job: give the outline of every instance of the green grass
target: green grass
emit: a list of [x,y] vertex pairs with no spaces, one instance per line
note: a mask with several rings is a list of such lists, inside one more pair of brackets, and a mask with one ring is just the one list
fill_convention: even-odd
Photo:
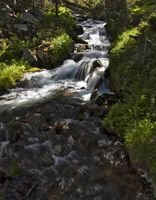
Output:
[[[111,89],[118,93],[122,98],[120,103],[113,105],[108,115],[104,120],[104,125],[107,130],[115,133],[122,138],[129,151],[131,161],[133,165],[145,169],[150,174],[155,184],[156,184],[156,111],[156,60],[155,56],[156,48],[156,16],[155,12],[156,6],[153,0],[145,1],[136,0],[130,10],[129,23],[123,27],[119,27],[114,40],[110,55],[110,67]],[[119,26],[118,19],[112,27],[112,32],[116,26],[116,22]],[[140,19],[136,22],[136,16],[140,16]],[[120,20],[121,25],[123,24]]]
[[155,136],[156,130],[156,122],[151,122],[150,119],[145,119],[138,121],[135,123],[133,123],[133,129],[131,126],[127,131],[126,138],[125,136],[126,144],[130,152],[133,162],[140,164],[140,160],[142,165],[152,172],[154,171],[156,174],[156,150],[155,146],[156,144],[155,140],[156,134]]

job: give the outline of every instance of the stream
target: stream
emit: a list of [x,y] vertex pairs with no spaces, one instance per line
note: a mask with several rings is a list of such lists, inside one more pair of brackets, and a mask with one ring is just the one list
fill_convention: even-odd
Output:
[[[102,119],[109,111],[109,102],[108,97],[114,96],[114,93],[110,91],[107,85],[108,81],[105,73],[109,65],[108,52],[110,47],[110,43],[105,28],[106,22],[89,19],[84,20],[78,18],[80,25],[83,27],[84,33],[78,37],[84,42],[81,44],[76,44],[75,49],[70,60],[66,60],[60,67],[50,70],[44,70],[34,73],[26,74],[16,88],[9,90],[7,94],[0,96],[0,199],[13,200],[119,200],[150,200],[154,199],[151,186],[144,177],[143,175],[139,175],[132,168],[128,156],[122,143],[113,134],[109,134],[102,126]],[[99,95],[103,96],[102,103],[92,97],[95,91]]]

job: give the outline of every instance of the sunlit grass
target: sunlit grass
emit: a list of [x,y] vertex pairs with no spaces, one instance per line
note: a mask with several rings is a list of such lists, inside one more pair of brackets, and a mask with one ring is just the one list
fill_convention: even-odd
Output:
[[111,88],[122,97],[122,102],[112,106],[109,114],[104,120],[104,125],[107,130],[115,133],[122,138],[130,154],[131,162],[136,166],[147,170],[156,185],[156,115],[155,111],[156,105],[156,59],[155,55],[156,49],[156,16],[155,11],[156,7],[155,2],[151,0],[147,1],[143,0],[132,0],[129,16],[129,23],[123,29],[122,25],[122,21],[114,20],[112,30],[116,31],[116,24],[121,27],[115,36],[115,40],[113,44],[110,56],[110,60]]

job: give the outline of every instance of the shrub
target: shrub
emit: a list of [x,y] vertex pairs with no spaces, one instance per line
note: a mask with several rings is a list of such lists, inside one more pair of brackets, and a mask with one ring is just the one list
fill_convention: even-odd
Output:
[[[110,70],[111,88],[123,97],[122,102],[112,106],[109,114],[104,120],[104,125],[107,130],[115,133],[122,138],[130,153],[132,163],[139,167],[143,168],[152,175],[152,179],[156,182],[156,122],[156,115],[155,111],[156,105],[156,72],[155,68],[156,64],[155,54],[156,50],[156,37],[155,33],[156,29],[156,22],[155,24],[156,16],[155,12],[156,6],[155,1],[151,0],[131,0],[132,6],[130,10],[130,15],[132,23],[136,16],[139,16],[139,23],[128,25],[122,29],[122,33],[119,31],[112,46],[110,58]],[[115,25],[120,23],[114,21]]]
[[125,48],[130,45],[133,45],[135,42],[134,37],[140,34],[140,33],[137,27],[133,27],[135,28],[132,28],[123,32],[119,37],[117,40],[117,42],[115,44],[113,50],[112,48],[112,53],[114,54],[118,54],[125,50],[124,48]]
[[151,27],[155,32],[156,30],[156,13],[152,13],[154,14],[150,15],[149,19],[149,23]]
[[12,60],[9,64],[3,63],[5,62],[0,62],[0,90],[4,90],[13,86],[17,83],[16,82],[20,80],[21,77],[22,79],[23,74],[28,71],[36,71],[39,69],[35,68],[31,68],[26,62],[22,61]]
[[6,42],[5,49],[4,47],[0,54],[0,62],[3,62],[7,60],[8,61],[12,61],[10,60],[17,58],[15,59],[21,58],[21,53],[23,49],[29,47],[31,43],[31,41],[29,44],[29,41],[21,40],[16,36],[15,36],[11,38],[10,39],[10,40]]
[[143,168],[149,169],[150,173],[156,173],[156,128],[156,122],[152,122],[148,119],[147,118],[142,120],[135,122],[132,127],[128,130],[125,138],[125,142],[128,148],[130,153],[131,159],[135,164]]
[[77,25],[75,20],[70,11],[70,10],[62,6],[59,8],[59,15],[58,22],[64,30],[64,31],[70,35],[72,38],[72,36],[74,33],[74,31]]
[[72,50],[73,46],[73,40],[65,33],[63,33],[63,34],[57,37],[52,40],[52,46],[51,59],[52,64],[54,64],[59,63],[59,64],[65,60],[70,54]]

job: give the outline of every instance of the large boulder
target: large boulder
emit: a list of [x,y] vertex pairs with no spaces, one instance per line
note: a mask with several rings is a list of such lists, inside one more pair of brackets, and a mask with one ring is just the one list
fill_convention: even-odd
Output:
[[75,31],[77,35],[80,35],[84,33],[83,27],[81,25],[77,25],[75,28]]
[[42,64],[48,64],[49,60],[49,58],[47,54],[43,51],[39,49],[36,51],[36,55],[39,60],[41,63]]
[[27,48],[23,50],[22,58],[27,61],[31,64],[36,64],[37,60],[37,59],[35,54],[36,53],[31,50]]
[[39,22],[38,19],[35,18],[32,14],[28,13],[23,13],[20,15],[20,19],[25,22],[32,24],[34,24],[34,25],[38,23]]

